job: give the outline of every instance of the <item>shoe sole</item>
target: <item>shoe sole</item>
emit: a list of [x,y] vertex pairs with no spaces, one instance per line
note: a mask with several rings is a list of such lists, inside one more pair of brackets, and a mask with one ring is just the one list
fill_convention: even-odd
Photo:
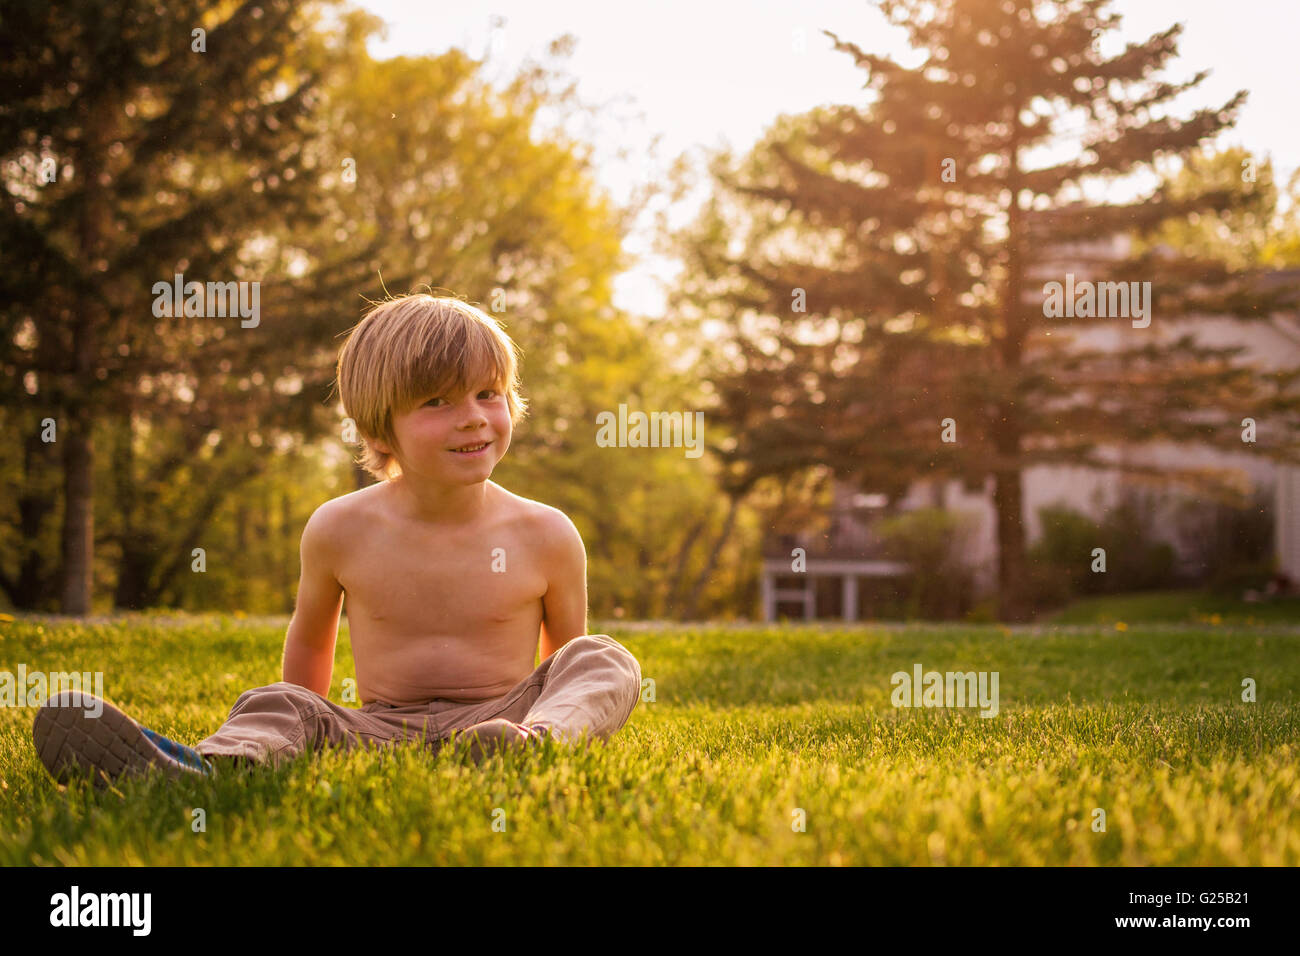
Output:
[[[64,691],[43,703],[36,716],[32,732],[37,752],[52,777],[60,784],[68,784],[73,778],[90,774],[95,788],[105,788],[124,775],[143,776],[152,769],[160,770],[173,780],[186,773],[196,773],[168,756],[150,741],[135,721],[110,704],[89,694],[72,691]],[[85,709],[103,707],[99,717],[88,716]]]

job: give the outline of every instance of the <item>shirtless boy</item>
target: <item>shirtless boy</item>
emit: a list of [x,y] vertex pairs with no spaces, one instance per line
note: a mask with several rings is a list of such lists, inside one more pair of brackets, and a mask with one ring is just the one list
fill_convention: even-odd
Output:
[[[527,406],[518,393],[516,347],[494,318],[457,299],[412,294],[380,303],[356,326],[340,353],[337,382],[344,407],[364,442],[363,464],[379,482],[321,505],[303,528],[298,602],[285,639],[282,681],[242,693],[218,732],[190,747],[143,727],[112,705],[71,692],[49,699],[36,716],[34,736],[38,753],[57,781],[90,771],[100,786],[125,773],[212,774],[228,764],[278,764],[304,751],[417,742],[436,751],[447,745],[478,760],[501,749],[531,747],[546,737],[559,741],[606,740],[626,722],[640,695],[641,669],[632,654],[607,635],[588,635],[585,546],[572,522],[559,510],[513,494],[489,479]],[[328,700],[339,620],[346,594],[360,710]]]

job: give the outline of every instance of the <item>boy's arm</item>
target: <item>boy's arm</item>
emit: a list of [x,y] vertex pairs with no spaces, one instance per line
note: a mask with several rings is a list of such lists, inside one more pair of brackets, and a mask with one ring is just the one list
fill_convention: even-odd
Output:
[[334,535],[330,513],[323,506],[315,511],[304,528],[300,546],[301,576],[295,611],[287,632],[283,662],[283,680],[306,687],[323,697],[328,696],[332,673],[335,645],[344,592],[333,571],[331,559]]
[[543,597],[543,617],[540,634],[540,660],[544,660],[573,638],[587,634],[587,593],[585,548],[579,533],[569,518],[558,510],[548,515],[543,527],[543,550],[549,587]]

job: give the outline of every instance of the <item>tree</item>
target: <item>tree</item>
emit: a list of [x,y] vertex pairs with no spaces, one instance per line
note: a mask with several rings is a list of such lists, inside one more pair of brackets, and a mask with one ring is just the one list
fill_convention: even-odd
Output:
[[[565,508],[593,542],[593,606],[663,609],[704,562],[684,520],[698,518],[704,532],[715,526],[688,511],[707,496],[710,480],[702,465],[669,451],[599,449],[595,444],[595,416],[640,392],[654,408],[698,405],[663,368],[654,334],[612,306],[613,276],[623,267],[626,226],[649,194],[620,209],[595,189],[591,160],[580,144],[540,129],[541,112],[572,113],[571,92],[542,67],[527,67],[501,90],[482,81],[479,64],[455,48],[440,56],[373,61],[363,50],[368,18],[345,18],[332,34],[309,22],[287,82],[303,73],[317,78],[312,109],[297,119],[295,184],[310,181],[300,203],[244,207],[247,223],[183,234],[171,250],[189,273],[261,278],[263,317],[258,329],[184,314],[107,326],[98,349],[108,377],[94,409],[96,560],[116,606],[247,606],[274,612],[290,601],[297,532],[314,506],[340,490],[332,474],[314,475],[312,467],[348,469],[344,425],[332,386],[340,339],[371,299],[426,287],[467,298],[499,317],[523,350],[524,387],[534,413],[521,425],[499,476],[510,488]],[[51,557],[50,526],[58,521],[58,469],[38,431],[53,385],[77,386],[59,367],[59,333],[30,311],[45,287],[33,280],[9,314],[3,421],[30,438],[24,456],[0,466],[0,482],[19,491],[0,538],[0,582],[15,604],[41,603],[59,563]],[[166,215],[208,182],[253,174],[229,151],[184,139],[154,162],[158,195],[116,196],[125,236],[163,227]],[[111,304],[125,317],[148,315],[152,282],[177,270],[138,250],[120,264]],[[260,170],[243,191],[265,189],[289,176]],[[707,575],[699,600],[725,595],[727,579]],[[619,570],[631,559],[650,566],[645,586]],[[663,534],[677,557],[671,579],[657,548]],[[207,573],[191,574],[194,548],[204,548]],[[61,222],[52,215],[37,228],[56,234]],[[564,55],[572,40],[560,38],[550,52]]]
[[[6,402],[57,419],[62,474],[61,605],[66,613],[83,614],[91,608],[94,543],[96,434],[103,422],[120,422],[127,435],[116,445],[126,467],[135,444],[134,417],[178,405],[195,418],[188,439],[206,437],[203,427],[224,416],[263,420],[285,405],[266,392],[237,387],[249,355],[292,352],[295,342],[290,329],[255,332],[257,317],[219,311],[207,286],[195,309],[170,302],[159,311],[157,285],[187,273],[187,281],[234,283],[251,307],[253,284],[263,283],[260,305],[273,314],[293,297],[293,281],[263,272],[249,243],[278,222],[309,219],[315,178],[303,161],[318,77],[344,60],[349,50],[331,47],[317,27],[320,5],[284,0],[212,6],[183,0],[116,2],[79,0],[65,4],[9,4],[0,25],[0,81],[13,93],[0,108],[0,140],[8,145],[5,196],[0,211],[0,247],[6,249],[0,317]],[[138,541],[129,523],[122,542]]]
[[[1161,438],[1239,448],[1242,415],[1268,415],[1274,426],[1261,454],[1296,456],[1296,374],[1262,375],[1232,362],[1233,350],[1200,346],[1192,335],[1169,336],[1179,317],[1209,313],[1255,320],[1287,305],[1288,289],[1262,290],[1214,259],[1152,250],[1095,270],[1094,281],[1151,282],[1152,333],[1128,318],[1048,318],[1043,267],[1051,268],[1049,243],[1101,240],[1128,229],[1145,236],[1167,221],[1232,207],[1241,190],[1219,189],[1183,196],[1167,185],[1133,203],[1089,203],[1079,198],[1082,181],[1126,175],[1161,156],[1186,154],[1231,122],[1246,93],[1182,122],[1162,114],[1161,106],[1205,77],[1175,83],[1151,78],[1175,53],[1180,24],[1107,58],[1093,39],[1118,25],[1105,0],[940,0],[881,0],[880,7],[927,56],[912,70],[827,34],[865,70],[874,99],[867,107],[828,107],[779,122],[741,164],[722,153],[711,166],[720,193],[678,245],[689,266],[676,301],[726,325],[719,363],[720,417],[737,428],[734,468],[773,473],[821,465],[863,483],[894,488],[924,476],[994,477],[1000,614],[1009,621],[1029,617],[1020,473],[1030,465],[1052,463],[1117,468],[1098,446],[1136,444]],[[1057,116],[1084,118],[1083,138],[1070,158],[1032,167],[1030,150],[1059,141]],[[1070,329],[1108,323],[1124,343],[1119,349],[1077,348]],[[1187,469],[1164,473],[1199,488],[1214,488],[1218,476]]]
[[1293,172],[1286,190],[1289,205],[1284,212],[1279,205],[1280,194],[1271,161],[1259,159],[1240,147],[1216,151],[1206,148],[1191,154],[1179,170],[1162,176],[1171,196],[1179,200],[1215,189],[1229,190],[1238,198],[1226,209],[1164,222],[1147,237],[1135,236],[1135,251],[1142,252],[1162,244],[1182,254],[1221,260],[1236,272],[1259,268],[1280,269],[1300,267],[1300,169]]

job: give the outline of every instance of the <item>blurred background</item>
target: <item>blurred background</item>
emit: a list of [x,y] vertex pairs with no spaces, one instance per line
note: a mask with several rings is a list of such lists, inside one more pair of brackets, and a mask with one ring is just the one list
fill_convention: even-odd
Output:
[[[425,290],[465,298],[497,316],[523,350],[523,391],[531,406],[493,480],[567,512],[588,545],[590,611],[596,619],[1044,619],[1107,597],[1134,615],[1171,609],[1300,621],[1300,131],[1293,124],[1295,3],[1044,0],[662,4],[642,13],[592,3],[184,2],[180,0],[0,3],[0,435],[0,609],[76,615],[163,607],[276,615],[293,610],[302,524],[319,503],[367,483],[332,384],[338,347],[373,299]],[[704,414],[706,452],[598,445],[596,416],[620,409]],[[1150,289],[1149,313],[1049,315],[1047,287],[1069,281]],[[176,278],[258,291],[256,317],[217,307],[210,286],[185,309],[158,302]]]

